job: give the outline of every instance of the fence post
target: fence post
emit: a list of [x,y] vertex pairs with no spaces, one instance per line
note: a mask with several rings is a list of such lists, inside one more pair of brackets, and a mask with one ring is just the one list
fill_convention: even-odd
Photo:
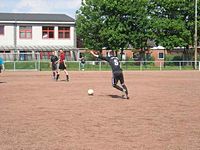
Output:
[[16,71],[16,65],[14,60],[14,71]]
[[101,67],[102,67],[101,61],[99,61],[99,71],[101,71]]
[[160,65],[160,72],[162,70],[162,66],[161,61],[159,61]]
[[199,72],[200,70],[200,61],[199,63]]
[[180,61],[179,64],[179,70],[182,70],[181,63]]
[[40,63],[40,53],[37,53],[38,55],[37,59],[38,57],[38,71],[42,71],[41,70],[40,66],[41,68]]
[[142,61],[140,61],[140,72],[142,69]]
[[78,61],[79,65],[79,72],[81,69],[81,65],[80,61]]
[[37,61],[35,61],[35,69],[37,72]]

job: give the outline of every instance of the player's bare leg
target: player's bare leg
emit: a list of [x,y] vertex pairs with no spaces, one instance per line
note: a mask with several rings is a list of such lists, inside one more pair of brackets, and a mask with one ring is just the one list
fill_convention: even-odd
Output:
[[56,80],[57,82],[58,80],[60,75],[60,71],[57,71]]
[[128,92],[128,90],[125,84],[123,82],[122,86],[123,88],[123,92],[124,92],[126,97],[124,98],[129,99]]
[[[116,79],[112,78],[112,85],[115,88],[119,90],[122,92],[122,98],[126,98],[126,99],[129,99],[129,96],[128,96],[128,90],[127,88],[123,82],[125,81],[120,81],[121,82],[121,86],[117,85],[117,83],[118,81]],[[122,86],[122,87],[121,87]]]
[[117,89],[121,91],[123,91],[123,88],[117,85],[118,84],[113,84],[112,86]]
[[56,71],[53,71],[53,78],[55,81],[56,77]]

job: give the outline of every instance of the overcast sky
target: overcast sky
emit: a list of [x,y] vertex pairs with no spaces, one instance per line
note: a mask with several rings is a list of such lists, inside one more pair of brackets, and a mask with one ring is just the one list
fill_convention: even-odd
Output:
[[59,13],[68,15],[73,18],[75,18],[75,11],[79,9],[81,4],[81,0],[0,0],[0,12],[20,13]]

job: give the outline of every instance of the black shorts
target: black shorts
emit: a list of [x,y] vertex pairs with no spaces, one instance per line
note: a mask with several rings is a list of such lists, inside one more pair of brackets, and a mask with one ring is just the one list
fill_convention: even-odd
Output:
[[56,71],[57,69],[57,64],[52,64],[52,71]]
[[66,67],[64,63],[60,63],[59,65],[59,69],[62,70],[66,69]]
[[112,84],[117,84],[118,82],[119,80],[122,85],[124,82],[124,77],[122,71],[118,71],[120,72],[115,72],[113,73]]

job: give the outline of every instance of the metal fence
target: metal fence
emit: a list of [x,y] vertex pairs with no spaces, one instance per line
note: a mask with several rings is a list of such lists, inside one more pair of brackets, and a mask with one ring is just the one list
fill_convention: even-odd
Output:
[[38,53],[0,53],[0,57],[4,60],[4,66],[5,70],[14,70],[12,71],[21,70],[36,70],[34,71],[40,70],[40,54]]
[[[44,71],[51,70],[50,65],[50,60],[46,59],[40,59],[40,54],[38,53],[17,53],[13,54],[9,53],[5,54],[4,53],[0,53],[0,57],[2,57],[3,58],[5,62],[4,67],[5,65],[5,70],[16,71],[23,70]],[[141,70],[139,71],[148,70],[160,70],[158,71],[167,70],[195,70],[194,67],[195,62],[193,61],[121,61],[121,63],[120,64],[123,70]],[[81,62],[79,61],[66,61],[68,71],[69,70],[78,71],[82,70],[87,71],[102,71],[111,70],[110,66],[109,66],[108,62],[102,61],[86,61],[85,64],[81,64]],[[200,62],[197,62],[198,67],[197,71],[198,69],[200,72]]]
[[[158,71],[167,70],[195,70],[194,67],[194,61],[168,61],[164,62],[154,61],[121,61],[121,68],[124,70],[131,71],[138,70],[142,71],[149,70],[160,70]],[[35,61],[5,61],[5,70],[15,71],[24,70],[25,70],[46,71],[51,70],[50,61],[42,61],[39,60]],[[108,62],[100,61],[86,61],[84,65],[79,61],[66,61],[67,67],[68,70],[77,71],[83,70],[86,71],[102,71],[111,70],[110,66]],[[198,69],[200,72],[200,62],[198,62]]]
[[[141,71],[150,70],[160,70],[158,71],[167,70],[195,70],[194,67],[194,61],[164,61],[166,62],[160,61],[121,61],[120,64],[122,69],[125,70],[137,70]],[[109,70],[111,69],[108,63],[109,62],[101,61],[89,61],[85,63],[84,67],[81,67],[81,63],[79,61],[79,70],[98,70],[100,71],[105,70]],[[198,70],[200,70],[200,64],[198,61]],[[70,63],[69,64],[70,66]]]

